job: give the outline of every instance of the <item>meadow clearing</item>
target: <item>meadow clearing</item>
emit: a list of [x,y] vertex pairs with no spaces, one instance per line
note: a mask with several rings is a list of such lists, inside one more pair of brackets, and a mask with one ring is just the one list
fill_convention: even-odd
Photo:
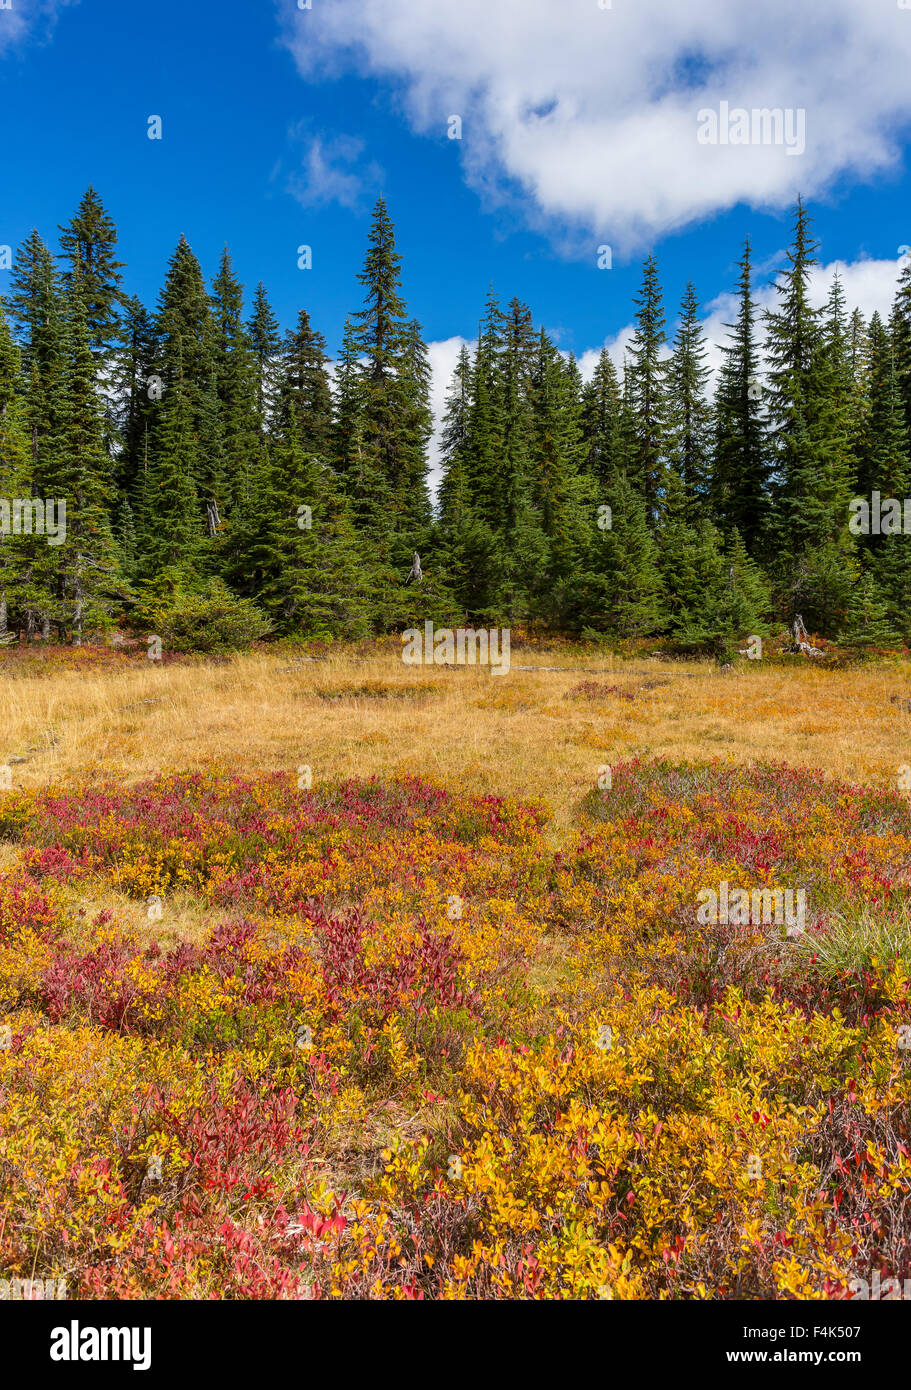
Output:
[[[911,761],[907,666],[743,662],[723,676],[713,664],[605,655],[589,648],[514,648],[510,673],[405,666],[396,642],[302,654],[267,650],[203,664],[88,649],[5,653],[0,660],[5,788],[0,788],[0,1278],[65,1279],[70,1296],[89,1298],[848,1298],[857,1280],[911,1277],[910,1001],[911,815],[903,770]],[[808,910],[797,931],[776,920],[705,920],[698,903],[723,884],[747,890],[802,890]]]

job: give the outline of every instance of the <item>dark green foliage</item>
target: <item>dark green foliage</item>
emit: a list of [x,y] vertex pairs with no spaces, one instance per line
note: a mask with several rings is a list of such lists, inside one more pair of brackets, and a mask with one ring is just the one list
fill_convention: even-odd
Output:
[[[851,533],[851,497],[907,497],[911,489],[911,265],[901,265],[890,321],[849,313],[837,278],[825,306],[810,298],[816,252],[806,208],[798,202],[792,242],[760,346],[749,242],[738,265],[737,308],[712,382],[695,286],[687,284],[671,343],[666,342],[662,292],[654,256],[645,261],[632,340],[620,373],[604,348],[588,381],[522,302],[487,293],[475,346],[460,352],[442,423],[439,478],[429,478],[431,372],[421,326],[407,308],[393,224],[382,198],[374,208],[360,281],[362,305],[346,322],[336,361],[304,308],[283,334],[261,283],[248,304],[226,248],[209,287],[185,237],[177,243],[154,314],[124,292],[114,223],[92,188],[61,232],[57,259],[34,231],[18,250],[0,330],[0,500],[66,499],[68,530],[57,546],[35,531],[0,535],[0,644],[15,635],[80,641],[117,620],[154,628],[172,649],[223,651],[267,635],[357,638],[424,623],[502,625],[654,641],[722,657],[800,612],[811,630],[873,648],[911,636],[911,536]],[[408,582],[415,551],[421,556],[422,580]]]

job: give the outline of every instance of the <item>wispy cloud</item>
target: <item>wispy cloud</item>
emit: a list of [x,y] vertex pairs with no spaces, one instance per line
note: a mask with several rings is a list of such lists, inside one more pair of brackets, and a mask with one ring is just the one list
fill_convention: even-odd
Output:
[[302,206],[309,208],[320,207],[335,203],[352,211],[360,211],[366,196],[374,192],[383,181],[383,170],[376,161],[365,159],[365,141],[342,133],[329,137],[310,133],[305,124],[301,124],[291,133],[295,146],[304,146],[300,166],[291,172],[287,178],[286,189]]
[[27,41],[36,42],[47,42],[51,36],[60,11],[69,5],[78,3],[78,0],[10,0],[10,9],[0,9],[0,57],[11,53]]

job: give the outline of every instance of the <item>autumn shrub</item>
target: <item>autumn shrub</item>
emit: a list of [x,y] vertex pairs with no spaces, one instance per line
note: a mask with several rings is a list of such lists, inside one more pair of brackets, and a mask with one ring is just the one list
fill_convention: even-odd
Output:
[[[558,843],[541,808],[451,791],[420,779],[361,779],[304,790],[293,776],[211,773],[162,777],[137,785],[4,793],[0,820],[13,866],[0,879],[0,1262],[3,1276],[65,1277],[79,1298],[508,1298],[843,1299],[854,1275],[911,1278],[911,1017],[908,922],[911,816],[906,799],[784,767],[634,761],[613,767],[610,789],[594,789],[579,805],[578,825]],[[746,891],[799,889],[807,895],[805,922],[714,920],[699,907],[723,882]],[[206,924],[191,941],[171,927],[174,902],[204,908]],[[107,891],[159,902],[156,915],[96,908]]]

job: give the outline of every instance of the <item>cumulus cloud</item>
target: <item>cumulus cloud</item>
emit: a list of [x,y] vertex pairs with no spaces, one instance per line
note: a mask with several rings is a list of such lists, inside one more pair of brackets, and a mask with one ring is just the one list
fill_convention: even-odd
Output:
[[5,55],[27,40],[48,41],[57,19],[59,11],[79,0],[12,0],[10,9],[0,9],[0,57]]
[[[742,203],[779,210],[798,194],[817,196],[841,176],[870,180],[898,167],[900,130],[911,114],[911,12],[888,0],[827,0],[825,7],[775,0],[752,5],[716,0],[674,5],[662,0],[559,0],[461,0],[456,6],[417,0],[338,0],[300,12],[281,5],[284,39],[307,78],[356,69],[394,82],[414,130],[443,137],[450,114],[463,117],[462,158],[466,176],[488,201],[519,195],[531,220],[559,235],[604,239],[623,255],[670,231]],[[732,108],[805,112],[805,148],[801,154],[780,144],[699,144],[699,111],[721,111],[722,101]]]

